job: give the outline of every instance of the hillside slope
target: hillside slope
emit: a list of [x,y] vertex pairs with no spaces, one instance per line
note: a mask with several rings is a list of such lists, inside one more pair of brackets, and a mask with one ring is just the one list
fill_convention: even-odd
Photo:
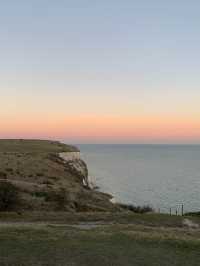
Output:
[[15,209],[20,210],[48,210],[55,211],[59,210],[66,211],[114,211],[118,208],[110,202],[111,196],[91,189],[88,184],[88,171],[86,163],[80,159],[65,160],[58,154],[65,152],[69,152],[78,153],[79,151],[76,147],[53,141],[33,140],[0,140],[0,185],[6,182],[13,184],[17,189],[21,200],[16,204]]

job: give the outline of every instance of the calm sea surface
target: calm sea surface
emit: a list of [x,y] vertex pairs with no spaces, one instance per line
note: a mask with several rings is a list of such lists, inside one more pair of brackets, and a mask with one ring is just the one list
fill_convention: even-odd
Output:
[[132,203],[136,205],[151,204],[155,209],[159,209],[163,212],[169,212],[170,207],[175,213],[176,207],[179,211],[183,202],[185,211],[196,211],[200,210],[200,146],[156,145],[78,145],[81,151],[82,158],[87,162],[90,176],[94,179],[96,184],[102,191],[111,193],[118,201],[126,203]]

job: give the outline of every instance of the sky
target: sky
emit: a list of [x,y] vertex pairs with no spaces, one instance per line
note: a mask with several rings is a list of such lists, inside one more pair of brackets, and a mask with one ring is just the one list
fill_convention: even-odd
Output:
[[200,2],[196,0],[187,1],[183,0],[123,0],[103,0],[99,1],[91,0],[56,1],[46,0],[8,0],[0,2],[0,138],[34,138],[66,140],[71,143],[200,143],[200,8]]

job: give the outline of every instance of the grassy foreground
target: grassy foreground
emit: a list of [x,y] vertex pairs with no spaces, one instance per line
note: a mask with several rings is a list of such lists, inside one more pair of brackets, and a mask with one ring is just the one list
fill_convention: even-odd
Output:
[[136,265],[147,266],[166,266],[200,265],[200,258],[199,253],[200,247],[199,236],[195,233],[182,230],[168,229],[161,229],[142,226],[130,225],[114,225],[104,226],[88,230],[79,229],[68,226],[44,225],[18,225],[14,226],[0,226],[0,266],[40,266],[44,265],[53,266],[94,266],[92,265],[101,266],[130,266]]
[[[199,229],[189,229],[182,224],[184,217],[181,217],[155,214],[139,215],[129,213],[117,215],[112,217],[108,214],[90,214],[71,215],[71,219],[60,212],[56,219],[52,214],[46,217],[51,221],[42,222],[36,214],[35,219],[31,223],[31,217],[26,216],[25,223],[19,220],[14,220],[14,215],[9,218],[14,221],[8,220],[8,214],[6,219],[0,218],[0,265],[3,266],[92,266],[134,266],[132,265],[141,266],[195,266],[200,265],[200,233]],[[195,222],[200,223],[200,219],[196,219]],[[98,223],[92,222],[95,218]]]

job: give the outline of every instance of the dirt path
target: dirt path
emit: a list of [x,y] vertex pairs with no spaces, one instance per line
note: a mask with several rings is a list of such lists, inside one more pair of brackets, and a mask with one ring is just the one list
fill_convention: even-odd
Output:
[[29,228],[44,227],[71,227],[79,229],[88,230],[99,227],[103,226],[107,226],[112,225],[112,223],[108,223],[92,222],[83,222],[76,224],[61,223],[43,222],[0,222],[0,228],[5,227],[25,227]]
[[127,227],[132,226],[140,228],[140,227],[147,228],[155,230],[156,228],[162,231],[168,229],[166,230],[186,231],[190,230],[199,232],[199,225],[194,222],[190,219],[183,219],[182,224],[184,226],[180,227],[174,226],[175,227],[159,226],[141,225],[130,223],[125,224],[109,222],[99,221],[72,223],[68,223],[48,222],[12,222],[0,221],[0,228],[6,227],[10,227],[14,228],[18,227],[31,228],[39,228],[50,227],[54,228],[58,227],[63,228],[67,227],[71,228],[75,228],[83,230],[89,230],[101,227],[107,227],[116,225],[117,226],[122,226]]

